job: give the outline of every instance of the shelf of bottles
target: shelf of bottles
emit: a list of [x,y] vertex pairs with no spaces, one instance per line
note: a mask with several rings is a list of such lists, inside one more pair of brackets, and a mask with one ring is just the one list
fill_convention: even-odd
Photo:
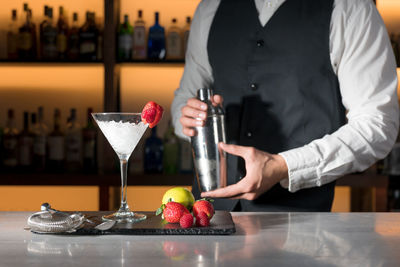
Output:
[[183,63],[188,41],[191,19],[190,15],[186,17],[186,25],[182,28],[178,27],[176,18],[172,18],[170,26],[166,32],[165,27],[160,25],[159,18],[159,12],[154,12],[154,25],[146,29],[146,24],[143,18],[143,11],[139,9],[137,18],[132,25],[129,20],[129,15],[125,14],[123,22],[120,25],[118,29],[118,51],[117,53],[119,62],[127,62],[146,63],[150,62],[167,63]]
[[[72,108],[66,122],[62,122],[61,111],[57,107],[54,111],[53,124],[48,126],[44,119],[44,107],[39,107],[37,111],[32,113],[26,111],[22,112],[23,126],[20,130],[16,126],[15,110],[9,109],[7,115],[7,122],[5,127],[0,127],[0,179],[10,177],[10,174],[53,174],[67,174],[59,178],[69,178],[68,174],[85,175],[99,174],[98,159],[98,141],[101,134],[98,130],[91,116],[92,108],[87,109],[87,121],[83,128],[78,121],[76,108]],[[170,124],[161,139],[157,134],[157,127],[153,128],[137,146],[131,159],[130,174],[138,175],[145,174],[163,174],[167,175],[192,174],[193,166],[190,143],[177,138]],[[116,156],[114,173],[118,173],[118,164]],[[150,180],[145,182],[151,184]]]
[[[56,18],[56,9],[45,4],[42,18],[34,20],[32,16],[32,10],[28,4],[24,2],[22,10],[12,9],[6,37],[6,45],[2,47],[7,51],[2,53],[4,57],[0,58],[0,62],[7,63],[29,62],[52,63],[56,62],[69,63],[101,63],[103,58],[103,49],[102,20],[96,17],[96,13],[87,11],[84,23],[79,23],[77,12],[73,12],[69,18],[63,7],[59,5]],[[192,12],[185,17],[185,23],[183,27],[179,26],[175,17],[171,18],[169,27],[162,25],[159,20],[160,12],[154,12],[154,23],[151,27],[144,19],[142,10],[138,10],[136,19],[130,22],[128,13],[123,15],[123,19],[117,30],[117,40],[118,44],[116,54],[117,61],[127,63],[184,63],[184,57],[186,50],[190,27]]]
[[[98,63],[102,62],[103,56],[103,51],[102,22],[100,17],[96,17],[96,12],[87,11],[85,15],[85,19],[83,23],[79,23],[77,12],[73,12],[69,19],[63,6],[58,6],[57,10],[51,6],[44,5],[43,16],[38,20],[33,18],[32,11],[28,3],[24,3],[22,10],[14,9],[11,10],[11,18],[9,22],[9,27],[7,32],[5,50],[4,57],[0,61],[4,63],[32,62],[35,63],[39,62],[52,63],[56,62],[69,63]],[[56,19],[56,10],[58,16]]]

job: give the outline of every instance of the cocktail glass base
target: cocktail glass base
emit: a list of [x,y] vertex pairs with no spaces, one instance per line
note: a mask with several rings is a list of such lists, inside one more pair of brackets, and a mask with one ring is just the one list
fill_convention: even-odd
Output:
[[130,211],[118,211],[112,214],[106,215],[105,215],[101,218],[105,221],[116,221],[119,223],[136,223],[141,221],[146,220],[147,216],[145,214],[137,213]]

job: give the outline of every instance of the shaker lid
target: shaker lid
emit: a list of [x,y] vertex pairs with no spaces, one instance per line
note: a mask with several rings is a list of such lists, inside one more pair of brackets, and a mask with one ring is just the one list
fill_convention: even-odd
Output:
[[206,100],[210,100],[213,95],[213,90],[209,88],[200,88],[199,90],[198,88],[197,95],[198,99],[202,101]]

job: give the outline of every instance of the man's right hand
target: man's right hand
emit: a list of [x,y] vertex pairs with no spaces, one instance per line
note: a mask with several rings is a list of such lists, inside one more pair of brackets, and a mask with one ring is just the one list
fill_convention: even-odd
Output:
[[[183,127],[182,132],[189,137],[193,136],[197,133],[192,127],[199,127],[204,126],[205,121],[207,116],[207,105],[203,102],[195,98],[189,98],[185,106],[181,110],[181,116],[180,121]],[[222,96],[218,95],[214,95],[212,101],[214,106],[218,105],[222,105],[223,100]]]

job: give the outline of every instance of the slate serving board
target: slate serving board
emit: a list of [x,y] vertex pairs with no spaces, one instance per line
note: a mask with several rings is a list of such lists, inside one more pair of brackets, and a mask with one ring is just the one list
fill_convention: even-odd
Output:
[[[161,215],[156,217],[154,212],[140,212],[147,215],[147,219],[141,222],[135,223],[118,223],[112,228],[105,231],[96,230],[92,224],[84,223],[83,227],[72,233],[60,233],[57,235],[228,235],[236,232],[235,225],[232,219],[230,212],[224,211],[216,211],[211,221],[209,227],[201,227],[181,228],[179,224],[170,224],[161,219]],[[97,223],[102,223],[101,216],[109,214],[112,212],[80,212],[86,215],[89,219]]]

